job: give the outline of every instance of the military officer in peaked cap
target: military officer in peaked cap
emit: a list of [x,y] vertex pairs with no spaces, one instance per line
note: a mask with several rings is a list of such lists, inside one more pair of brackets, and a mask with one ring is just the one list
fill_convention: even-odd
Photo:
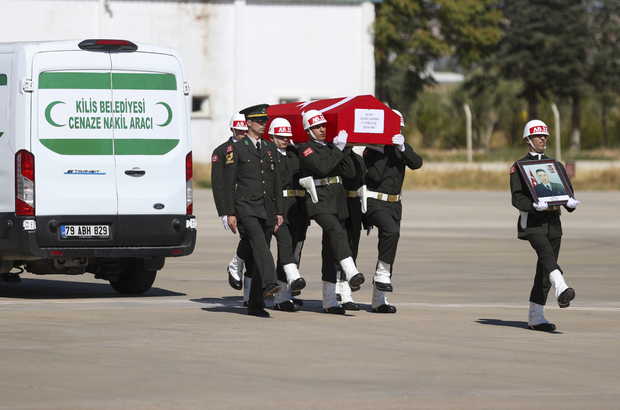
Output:
[[245,117],[248,130],[246,137],[233,145],[233,149],[227,156],[224,182],[225,212],[228,216],[228,224],[232,232],[236,233],[238,226],[243,229],[251,245],[254,267],[248,303],[248,314],[261,317],[269,317],[269,313],[264,308],[263,298],[273,295],[281,290],[277,279],[274,261],[270,249],[270,242],[273,234],[283,222],[282,216],[284,209],[282,187],[275,143],[261,139],[268,117],[266,112],[268,104],[259,104],[240,111]]

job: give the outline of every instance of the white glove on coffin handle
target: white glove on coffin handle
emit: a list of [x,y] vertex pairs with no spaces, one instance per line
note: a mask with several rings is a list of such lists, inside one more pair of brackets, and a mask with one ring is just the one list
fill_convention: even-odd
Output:
[[337,136],[333,139],[333,143],[339,150],[343,151],[346,145],[348,137],[348,133],[344,130],[341,130]]
[[397,134],[392,137],[392,142],[402,153],[405,149],[404,145],[405,141],[405,137],[401,134]]

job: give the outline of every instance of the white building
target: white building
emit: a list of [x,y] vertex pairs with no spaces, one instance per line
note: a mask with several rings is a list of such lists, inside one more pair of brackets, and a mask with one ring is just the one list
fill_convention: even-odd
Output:
[[164,0],[154,1],[132,0],[0,0],[0,42],[101,38],[116,38],[168,46],[180,51],[185,61],[194,109],[192,116],[193,154],[195,162],[209,162],[212,150],[229,136],[228,122],[233,112],[261,102],[271,104],[374,93],[374,61],[371,28],[374,18],[374,3],[382,0],[308,0],[304,1],[264,0]]

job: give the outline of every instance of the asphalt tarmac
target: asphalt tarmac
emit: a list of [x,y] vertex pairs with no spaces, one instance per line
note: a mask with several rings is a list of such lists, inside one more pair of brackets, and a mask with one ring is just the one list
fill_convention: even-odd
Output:
[[194,191],[199,238],[192,256],[167,260],[152,289],[140,297],[117,295],[107,282],[94,279],[91,274],[75,276],[36,276],[24,272],[21,284],[0,284],[0,409],[266,409],[277,410],[334,409],[620,409],[620,193],[578,192],[581,203],[573,214],[563,213],[564,234],[559,263],[577,296],[568,309],[559,309],[551,293],[545,316],[558,327],[554,333],[527,330],[528,299],[537,258],[527,242],[516,239],[517,211],[511,206],[509,192],[408,191],[404,193],[404,217],[389,301],[399,309],[396,314],[370,313],[371,282],[376,260],[376,229],[362,237],[358,265],[368,281],[353,295],[363,310],[342,316],[321,313],[320,228],[311,225],[302,258],[301,272],[309,284],[300,297],[306,303],[300,313],[275,312],[268,301],[269,319],[246,316],[240,292],[229,287],[225,270],[239,238],[224,230],[215,210],[210,190]]

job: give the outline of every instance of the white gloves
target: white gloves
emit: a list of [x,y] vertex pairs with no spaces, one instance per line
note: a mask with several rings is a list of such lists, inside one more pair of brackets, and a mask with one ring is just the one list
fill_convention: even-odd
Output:
[[581,202],[575,199],[576,198],[569,197],[569,198],[566,205],[568,208],[572,208],[573,209],[577,207],[580,203]]
[[402,152],[406,151],[405,150],[405,146],[404,145],[405,141],[405,137],[401,134],[397,134],[392,137],[392,143]]
[[225,215],[221,217],[222,222],[225,230],[229,230],[230,229],[228,223],[228,217],[229,216]]
[[534,208],[538,211],[543,211],[548,208],[548,206],[547,202],[543,201],[539,201],[538,203],[533,203]]
[[345,147],[347,142],[348,134],[345,130],[341,130],[337,136],[333,139],[333,143],[335,147],[342,151],[343,151]]

